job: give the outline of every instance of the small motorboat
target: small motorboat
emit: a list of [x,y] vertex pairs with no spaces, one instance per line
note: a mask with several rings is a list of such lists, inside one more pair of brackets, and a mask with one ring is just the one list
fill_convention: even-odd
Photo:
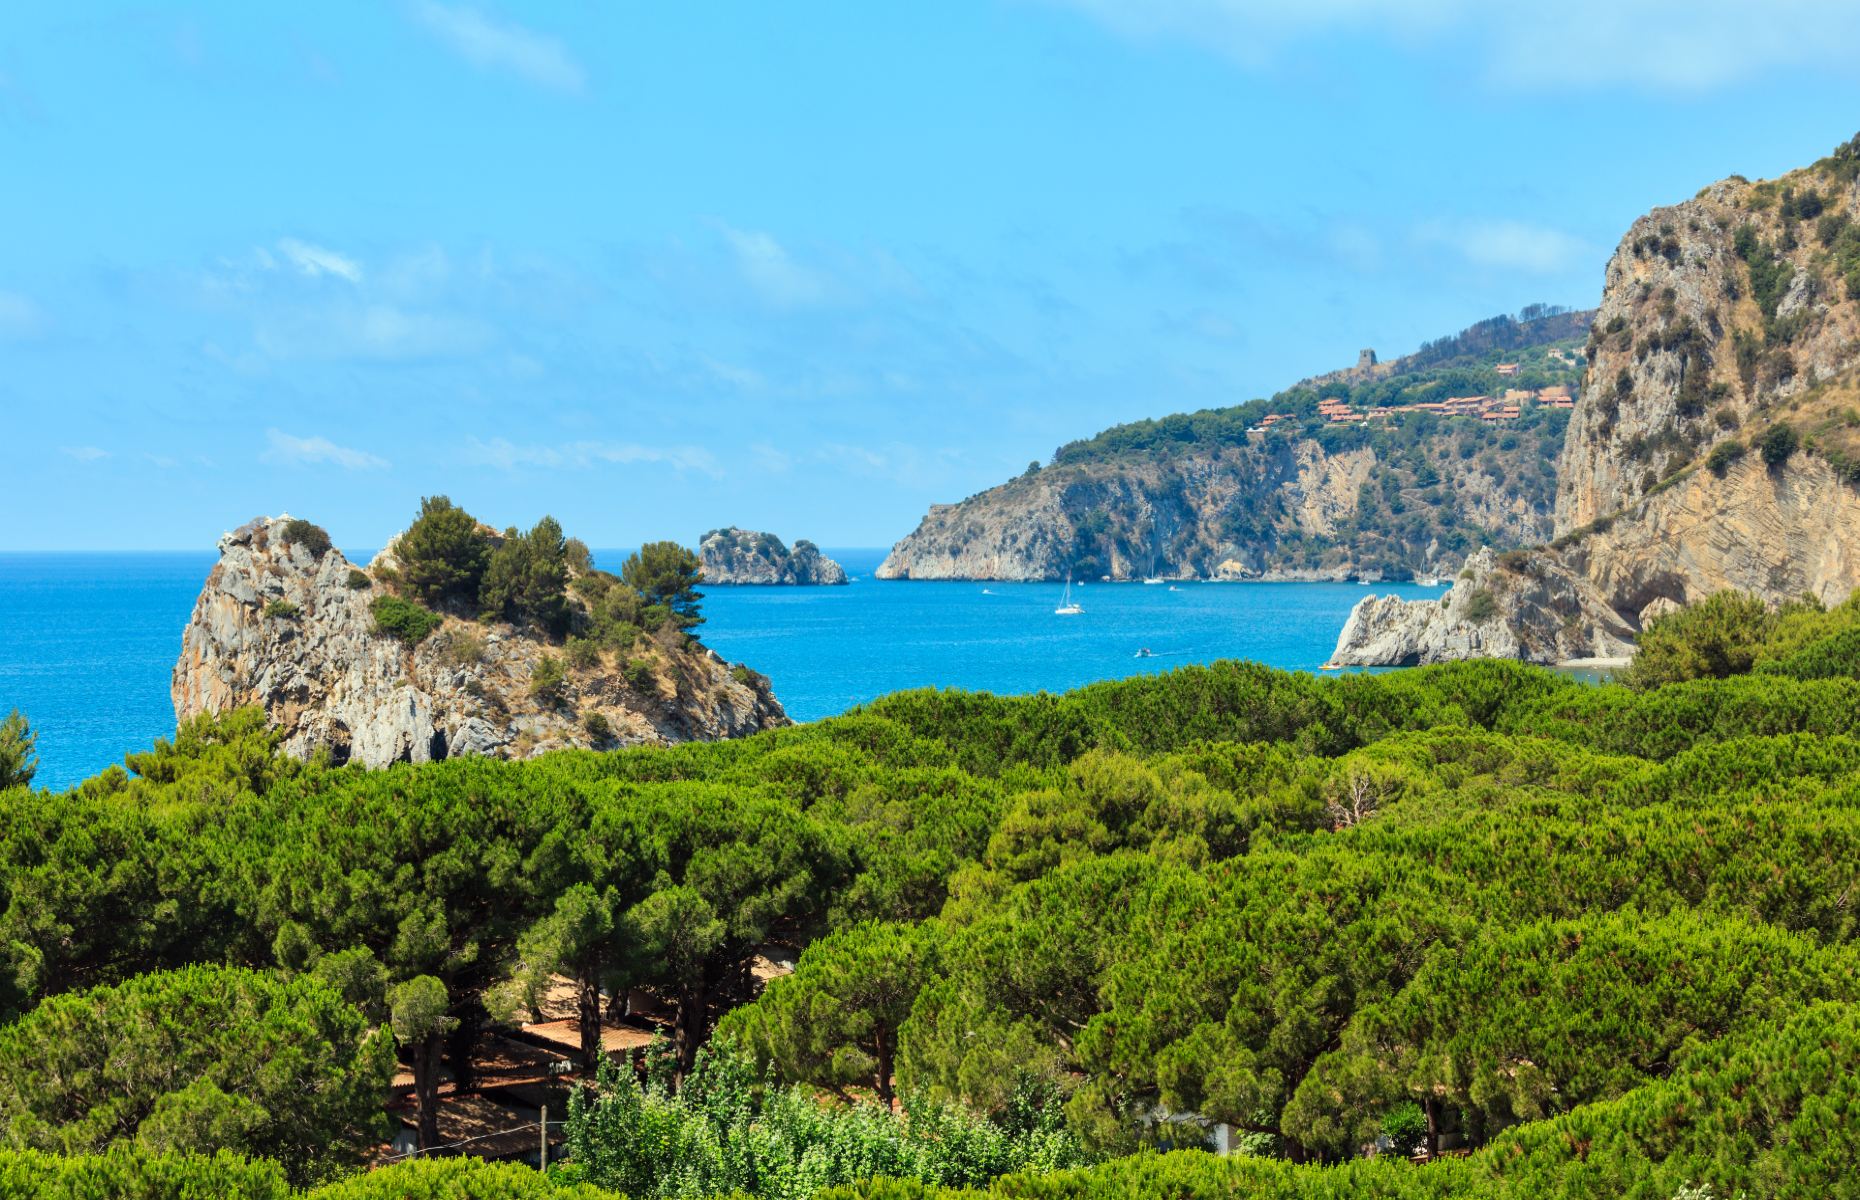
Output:
[[1141,647],[1133,657],[1140,659],[1146,659],[1155,657],[1154,653],[1147,647]]

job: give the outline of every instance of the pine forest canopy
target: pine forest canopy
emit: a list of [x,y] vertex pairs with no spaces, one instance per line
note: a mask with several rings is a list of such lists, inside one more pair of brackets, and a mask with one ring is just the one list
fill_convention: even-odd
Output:
[[[256,712],[203,720],[69,792],[0,792],[0,1186],[69,1194],[159,1178],[251,1194],[404,1195],[434,1163],[342,1179],[374,1132],[389,1034],[423,1094],[468,1059],[514,984],[560,975],[600,996],[627,987],[659,996],[670,1016],[649,1087],[611,1076],[576,1103],[573,1164],[546,1181],[481,1167],[506,1194],[773,1195],[917,1196],[960,1185],[1007,1195],[1523,1196],[1712,1193],[1853,1195],[1860,1015],[1852,896],[1860,860],[1860,604],[1764,611],[1727,596],[1657,623],[1631,686],[1590,684],[1495,660],[1327,680],[1234,662],[1017,699],[933,690],[892,695],[845,716],[737,741],[502,761],[469,758],[375,772],[284,758]],[[1425,1170],[1355,1156],[1376,1141],[1392,1149],[1464,1147],[1469,1158]],[[770,942],[801,948],[798,969],[758,994],[747,967]],[[1249,1156],[1154,1155],[1224,1123]],[[309,1070],[327,1106],[279,1103]],[[931,1128],[952,1149],[926,1156],[918,1139]],[[858,1183],[885,1171],[916,1183]]]

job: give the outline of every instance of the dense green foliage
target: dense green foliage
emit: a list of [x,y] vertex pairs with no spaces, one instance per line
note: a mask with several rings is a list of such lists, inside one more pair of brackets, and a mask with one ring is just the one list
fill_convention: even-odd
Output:
[[486,614],[517,623],[532,623],[551,633],[561,633],[567,626],[569,611],[566,591],[569,577],[568,542],[555,519],[546,516],[525,534],[512,527],[506,530],[502,541],[490,557],[479,593],[479,608]]
[[978,1117],[957,1106],[925,1100],[908,1101],[901,1114],[868,1101],[841,1108],[824,1107],[808,1088],[759,1086],[750,1060],[735,1052],[705,1053],[676,1095],[659,1078],[642,1084],[605,1070],[596,1093],[577,1092],[571,1101],[568,1129],[569,1176],[638,1200],[693,1200],[738,1193],[760,1197],[803,1198],[824,1188],[879,1176],[958,1186],[977,1184],[1013,1171],[1045,1172],[1082,1164],[1083,1158],[1054,1104],[1029,1094],[997,1119]]
[[[1727,596],[1656,625],[1635,687],[1591,686],[1515,663],[1481,662],[1326,680],[1233,662],[1018,699],[933,690],[893,695],[843,717],[734,742],[501,762],[464,758],[379,772],[283,759],[257,713],[191,723],[168,742],[67,793],[0,791],[0,997],[1,1045],[63,1031],[100,997],[162,995],[189,964],[220,963],[341,1017],[349,1037],[389,1028],[426,1096],[515,992],[568,977],[588,1018],[623,987],[653,994],[668,1010],[669,1051],[650,1088],[613,1078],[582,1106],[577,1169],[599,1188],[672,1196],[738,1186],[785,1197],[883,1168],[921,1182],[851,1186],[878,1197],[961,1183],[1008,1195],[1671,1196],[1684,1184],[1768,1194],[1844,1194],[1860,1040],[1854,1013],[1860,870],[1860,607],[1767,609]],[[172,1003],[172,1038],[201,1046],[216,1095],[114,1088],[154,1106],[124,1134],[92,1134],[102,1094],[74,1082],[78,1104],[22,1141],[76,1152],[120,1143],[106,1158],[0,1157],[0,1179],[134,1178],[218,1171],[280,1194],[326,1160],[268,1148],[245,1122],[273,1109],[263,1036],[239,1046]],[[1427,1168],[1345,1161],[1388,1132],[1473,1155]],[[1260,1158],[1229,1162],[1143,1150],[1195,1144],[1217,1124]],[[772,943],[800,950],[796,972],[759,992],[752,970]],[[228,1148],[279,1156],[279,1172],[153,1152]],[[475,1194],[473,1176],[432,1174],[431,1194]],[[0,1055],[0,1094],[22,1094],[23,1072]],[[542,1194],[499,1173],[483,1194]],[[902,1123],[873,1101],[892,1092],[906,1099]],[[389,1173],[342,1194],[388,1195]]]
[[15,708],[0,723],[0,789],[29,786],[37,769],[36,736],[23,715]]
[[475,518],[442,495],[422,498],[419,515],[393,546],[402,582],[414,597],[427,605],[438,606],[457,599],[475,603],[491,554],[491,543]]
[[410,647],[416,645],[443,624],[443,617],[415,602],[396,595],[383,593],[376,597],[371,608],[375,633],[393,637]]
[[648,542],[623,563],[622,577],[626,584],[638,592],[648,606],[667,612],[679,627],[689,627],[700,623],[699,611],[701,595],[695,590],[702,577],[700,559],[691,551],[671,541]]
[[1639,691],[1687,680],[1726,678],[1756,670],[1803,679],[1854,677],[1860,640],[1860,598],[1853,598],[1830,610],[1811,597],[1773,607],[1748,594],[1727,590],[1651,621],[1639,638],[1636,656],[1619,678]]
[[209,1153],[224,1149],[274,1158],[299,1183],[360,1164],[384,1132],[381,1097],[392,1071],[391,1043],[383,1033],[368,1031],[362,1015],[324,984],[311,978],[282,983],[265,973],[206,966],[140,975],[120,985],[49,998],[11,1026],[0,1027],[0,1142],[16,1147],[82,1154],[125,1142],[156,1151]]

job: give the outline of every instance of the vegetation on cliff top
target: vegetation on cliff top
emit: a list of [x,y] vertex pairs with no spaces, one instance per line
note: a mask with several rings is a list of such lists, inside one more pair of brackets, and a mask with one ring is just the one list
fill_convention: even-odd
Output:
[[[576,1177],[639,1195],[697,1195],[714,1186],[787,1196],[885,1169],[919,1177],[840,1193],[883,1198],[1096,1158],[1102,1165],[987,1184],[998,1195],[1389,1195],[1673,1194],[1682,1185],[1849,1193],[1860,1041],[1851,893],[1860,882],[1860,673],[1852,606],[1759,615],[1727,599],[1675,626],[1672,682],[1592,687],[1518,664],[1486,662],[1326,680],[1233,662],[1028,698],[927,691],[890,696],[848,716],[733,742],[503,762],[466,758],[379,773],[283,759],[261,718],[206,720],[67,793],[0,792],[0,1022],[0,1096],[53,1097],[12,1062],[106,1049],[67,1031],[76,1012],[119,1013],[181,984],[161,973],[213,963],[241,988],[275,988],[329,1013],[332,1047],[391,1027],[422,1091],[443,1066],[462,1074],[509,986],[541,972],[656,996],[669,1016],[659,1092],[614,1079],[576,1110]],[[191,1179],[195,1188],[281,1196],[349,1137],[309,1154],[266,1149],[270,1050],[174,1005],[168,1058],[197,1061],[218,1094],[153,1080],[102,1090],[65,1071],[71,1102],[1,1125],[0,1181],[93,1180]],[[1472,1156],[1428,1169],[1350,1162],[1366,1144],[1393,1135]],[[976,1174],[951,1178],[911,1149],[924,1123],[972,1141]],[[1196,1143],[1218,1121],[1258,1158],[1155,1157],[1145,1148]],[[747,967],[771,941],[801,949],[799,970],[759,994]],[[332,1098],[377,1087],[375,1059],[331,1060],[323,1087]],[[330,1195],[406,1195],[430,1165],[341,1182]],[[145,1115],[93,1138],[90,1113],[114,1095],[139,1097]],[[444,1185],[476,1195],[556,1186],[492,1171]],[[222,1148],[278,1157],[283,1169],[171,1153]],[[98,1017],[124,1051],[150,1049],[120,1020]],[[904,1124],[862,1102],[895,1088]]]
[[[1053,455],[1053,466],[1110,461],[1137,454],[1172,453],[1245,443],[1246,431],[1270,412],[1291,412],[1299,421],[1286,434],[1324,425],[1316,407],[1321,400],[1338,399],[1364,409],[1445,399],[1449,396],[1492,395],[1512,388],[1579,387],[1582,371],[1574,356],[1590,315],[1533,304],[1515,318],[1502,315],[1482,321],[1455,335],[1436,340],[1367,379],[1350,372],[1337,372],[1243,404],[1127,423],[1060,447]],[[1344,438],[1337,445],[1362,444],[1368,429],[1339,429],[1331,436]],[[1517,375],[1498,375],[1500,361],[1519,363]]]
[[572,634],[585,643],[625,653],[644,634],[687,631],[700,624],[699,564],[694,554],[672,542],[649,543],[628,557],[619,576],[595,569],[586,544],[565,536],[559,523],[546,515],[526,532],[511,526],[499,536],[444,496],[424,497],[418,517],[390,548],[397,566],[380,570],[383,582],[400,593],[378,595],[373,606],[378,631],[415,645],[442,623],[440,612],[452,612],[468,619],[499,620],[536,629],[553,639]]

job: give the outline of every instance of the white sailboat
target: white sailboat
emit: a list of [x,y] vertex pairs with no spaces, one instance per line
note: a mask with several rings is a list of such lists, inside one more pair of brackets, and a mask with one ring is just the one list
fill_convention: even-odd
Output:
[[1079,615],[1083,611],[1080,605],[1072,601],[1070,596],[1071,580],[1069,575],[1062,598],[1062,604],[1054,610],[1056,615]]

